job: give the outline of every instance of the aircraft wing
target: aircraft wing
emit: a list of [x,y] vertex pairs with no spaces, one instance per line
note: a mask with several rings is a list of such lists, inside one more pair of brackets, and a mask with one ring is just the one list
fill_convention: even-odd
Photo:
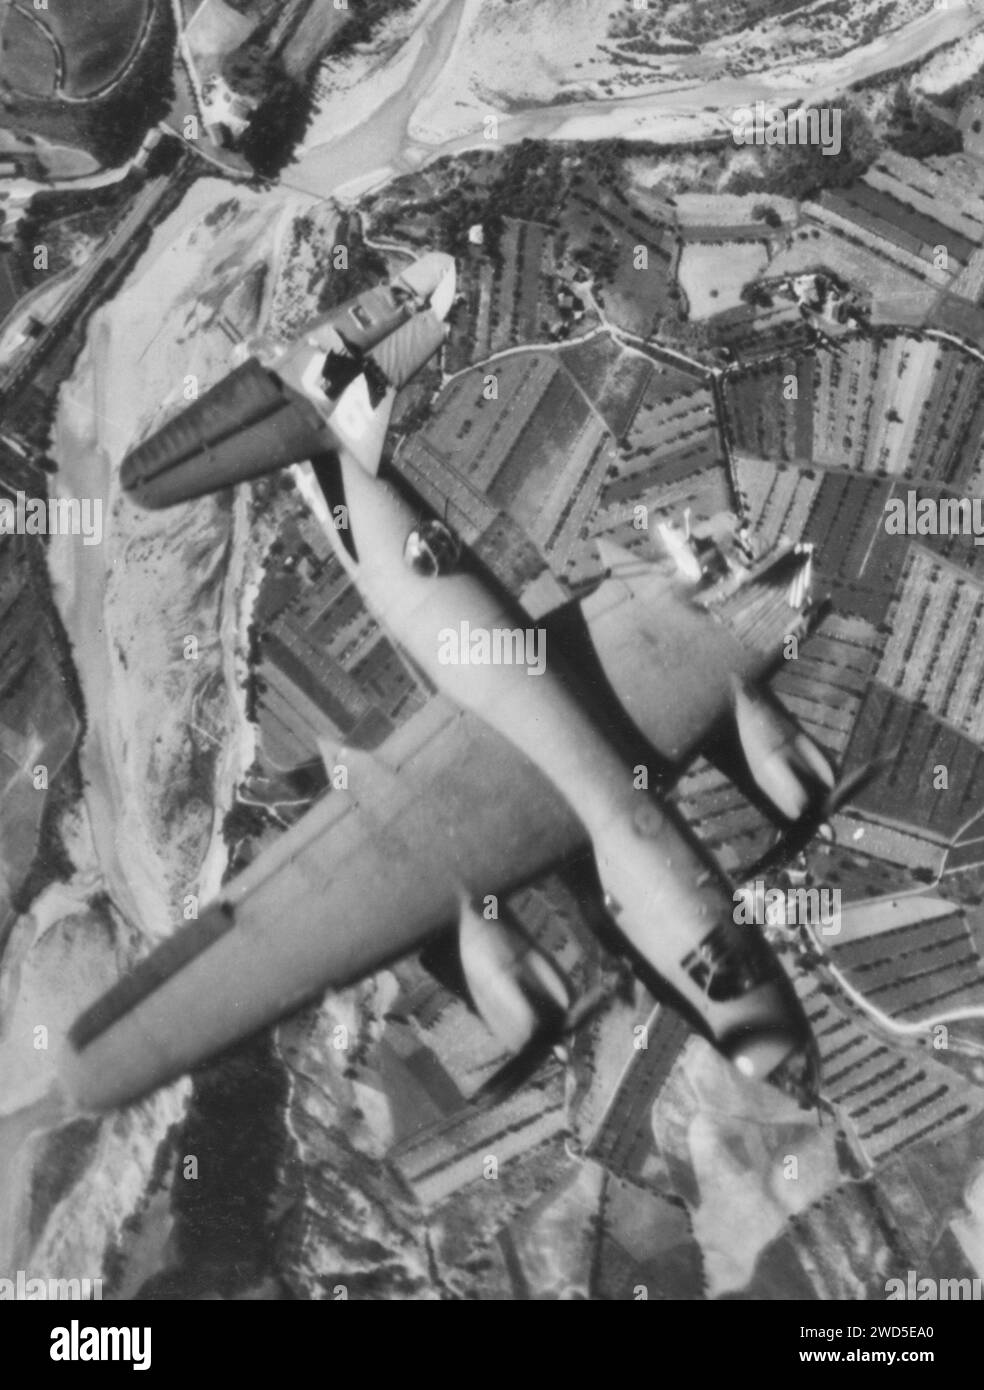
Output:
[[444,342],[447,330],[443,321],[431,309],[419,313],[382,341],[368,355],[393,390],[400,390],[432,358]]
[[124,489],[149,505],[170,505],[195,498],[326,451],[332,442],[325,423],[313,405],[255,358],[250,358],[129,452],[123,461],[120,476]]
[[181,928],[80,1017],[71,1030],[61,1067],[68,1090],[84,1109],[104,1109],[129,1102],[331,987],[344,987],[418,947],[430,934],[456,919],[463,899],[505,893],[573,853],[587,838],[580,823],[552,787],[527,759],[475,717],[436,697],[374,753],[341,751],[334,762],[347,770],[348,789],[332,790],[225,888],[198,920]]
[[751,682],[765,677],[780,660],[785,637],[806,630],[803,586],[798,580],[808,560],[789,550],[744,584],[709,604],[701,603],[693,586],[681,581],[678,575],[607,543],[600,548],[611,575],[580,604],[593,649],[619,703],[655,749],[672,766],[686,763],[734,707],[734,678]]
[[578,661],[581,670],[594,666],[593,686],[608,688],[607,705],[624,711],[663,761],[655,773],[667,786],[697,752],[704,752],[745,794],[782,822],[808,824],[807,817],[823,819],[850,789],[849,783],[838,786],[828,757],[763,684],[789,649],[789,638],[805,636],[811,621],[811,548],[790,546],[740,578],[708,590],[682,577],[676,569],[642,560],[619,547],[603,542],[600,547],[610,576],[580,604],[581,621],[587,633],[587,657]]

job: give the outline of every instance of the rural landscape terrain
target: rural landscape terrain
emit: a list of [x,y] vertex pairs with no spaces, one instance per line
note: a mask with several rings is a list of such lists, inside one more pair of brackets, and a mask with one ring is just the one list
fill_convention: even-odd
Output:
[[[821,1],[441,0],[83,0],[0,0],[0,494],[99,499],[103,536],[0,534],[0,1270],[100,1279],[112,1299],[883,1299],[891,1277],[984,1278],[984,552],[977,534],[887,527],[886,515],[984,496],[984,5],[981,0]],[[614,545],[649,563],[661,525],[692,537],[700,553],[755,566],[786,541],[813,546],[814,623],[776,672],[773,690],[855,790],[774,882],[839,891],[837,934],[773,922],[766,928],[809,1018],[821,1058],[821,1114],[740,1076],[662,997],[620,979],[595,897],[575,863],[512,893],[507,909],[581,993],[614,985],[568,1045],[496,1106],[471,1101],[506,1059],[448,970],[443,941],[301,1011],[143,1101],[106,1117],[64,1114],[53,1097],[54,1054],[74,1016],[280,836],[332,788],[324,747],[373,751],[441,697],[370,614],[289,471],[160,513],[138,509],[118,482],[122,456],[266,338],[281,340],[432,249],[455,256],[458,288],[442,350],[398,397],[384,460],[408,493],[444,522],[535,621],[598,588]],[[776,819],[701,755],[672,787],[672,800],[735,883],[776,841]],[[840,144],[737,141],[735,112],[758,102],[836,110]],[[758,615],[725,592],[715,615],[751,645]]]

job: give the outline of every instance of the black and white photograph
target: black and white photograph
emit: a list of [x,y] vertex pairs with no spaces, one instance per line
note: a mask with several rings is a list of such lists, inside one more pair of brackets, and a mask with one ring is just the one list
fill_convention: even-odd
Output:
[[0,0],[0,1301],[44,1303],[44,1360],[153,1366],[151,1304],[200,1302],[660,1302],[784,1306],[798,1339],[783,1362],[934,1362],[933,1308],[984,1297],[984,0]]

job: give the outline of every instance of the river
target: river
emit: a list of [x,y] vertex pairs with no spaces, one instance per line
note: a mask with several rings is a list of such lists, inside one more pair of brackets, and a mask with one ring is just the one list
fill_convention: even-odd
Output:
[[[956,0],[947,9],[933,10],[862,47],[838,57],[793,65],[751,77],[671,80],[643,95],[538,106],[498,116],[497,143],[513,143],[525,138],[583,140],[617,137],[673,142],[700,139],[729,129],[732,110],[763,99],[788,108],[807,99],[818,101],[833,96],[855,83],[906,65],[964,37],[984,23],[980,9]],[[349,199],[399,173],[416,170],[432,160],[489,144],[484,135],[483,115],[477,106],[463,116],[449,104],[446,112],[449,135],[430,144],[412,133],[415,114],[425,99],[433,99],[456,47],[475,0],[436,0],[411,42],[417,48],[410,65],[404,50],[373,72],[373,80],[386,94],[355,126],[305,150],[286,175],[291,186],[325,197],[342,195]],[[396,92],[391,91],[397,74],[401,79]]]

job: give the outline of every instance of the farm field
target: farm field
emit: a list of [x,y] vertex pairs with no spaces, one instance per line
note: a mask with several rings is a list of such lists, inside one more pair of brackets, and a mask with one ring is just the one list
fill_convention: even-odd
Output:
[[[973,1093],[968,1101],[949,1071],[933,1061],[893,1054],[878,1035],[823,991],[819,982],[807,976],[797,985],[816,1040],[832,1100],[856,1124],[860,1141],[873,1159],[881,1159],[928,1135],[938,1138],[965,1123],[972,1106],[981,1108]],[[833,1238],[829,1230],[816,1229],[831,1221],[827,1206],[821,1204],[812,1210],[799,1236],[806,1250],[818,1248],[819,1242]],[[852,1200],[859,1203],[865,1200],[863,1188],[852,1189]],[[905,1104],[891,1104],[900,1092],[904,1092]],[[876,1084],[888,1072],[891,1086]],[[843,1226],[837,1226],[842,1240]]]
[[929,1016],[944,1007],[953,1008],[980,1003],[983,983],[981,961],[964,918],[956,911],[947,916],[897,927],[876,937],[834,945],[835,961],[866,997],[888,1013],[903,1017]]
[[[448,370],[459,371],[489,355],[557,335],[551,332],[560,317],[555,296],[563,284],[555,274],[554,238],[550,229],[536,222],[504,218],[499,259],[494,263],[483,256],[474,255],[461,258],[459,280],[462,301],[457,308],[447,351]],[[584,331],[587,322],[582,322],[578,331]]]
[[738,455],[735,459],[735,473],[742,498],[745,517],[754,531],[758,553],[763,553],[777,543],[782,535],[795,540],[801,535],[820,486],[819,477],[793,467]]
[[984,735],[984,656],[978,636],[984,613],[984,591],[979,584],[951,564],[946,564],[919,545],[912,545],[892,615],[893,635],[887,644],[878,673],[879,679],[903,697],[917,703],[979,743]]
[[[728,409],[738,448],[746,453],[778,462],[810,461],[814,458],[813,435],[813,399],[815,363],[815,353],[807,352],[794,356],[781,357],[770,363],[758,365],[730,376],[726,390]],[[785,379],[795,376],[797,390],[794,398],[784,388]]]
[[[979,363],[960,348],[900,332],[845,338],[839,351],[794,352],[767,364],[749,365],[729,375],[725,394],[737,449],[755,457],[901,479],[963,491],[977,475],[984,428],[983,372]],[[783,387],[794,376],[798,387],[793,397]]]
[[593,176],[575,175],[562,223],[569,237],[572,256],[590,268],[596,280],[596,292],[610,319],[619,327],[644,337],[651,334],[671,309],[676,292],[674,282],[678,246],[675,230],[644,215]]
[[[738,447],[750,454],[787,462],[808,462],[875,475],[895,475],[921,482],[941,482],[952,487],[964,487],[979,457],[984,430],[984,401],[981,390],[984,373],[979,363],[958,348],[901,334],[847,338],[841,351],[793,354],[766,365],[742,370],[728,378],[727,400]],[[797,394],[791,398],[782,386],[789,375],[796,377]]]
[[485,374],[478,371],[470,373],[453,383],[446,394],[442,409],[428,427],[426,434],[429,447],[440,456],[450,459],[472,485],[484,490],[489,488],[557,373],[555,356],[547,353],[521,352],[497,362],[495,376],[498,396],[490,400],[485,394]]
[[899,295],[922,296],[927,292],[924,282],[913,272],[878,254],[876,250],[851,237],[843,229],[813,224],[808,234],[802,229],[787,246],[777,251],[770,266],[770,275],[776,276],[800,274],[825,269],[836,276],[857,286],[868,294],[893,302]]
[[36,96],[51,96],[58,93],[76,101],[97,95],[123,71],[139,45],[153,11],[155,0],[50,0],[47,10],[29,11],[22,2],[9,11],[3,34],[2,75],[17,91]]
[[975,245],[958,232],[885,192],[872,187],[864,181],[860,181],[839,192],[825,191],[820,200],[823,205],[847,216],[859,226],[887,239],[913,255],[926,258],[937,244],[946,244],[952,262],[960,266],[965,265]]
[[58,88],[60,72],[58,50],[50,33],[37,18],[17,8],[12,8],[8,12],[0,37],[0,77],[16,91],[34,97],[50,97]]
[[705,384],[698,379],[668,367],[662,375],[653,368],[631,427],[624,441],[623,455],[613,469],[602,495],[602,505],[607,508],[624,508],[643,495],[714,468],[720,463],[720,453],[712,397]]
[[773,688],[784,704],[814,739],[838,759],[843,755],[876,664],[881,637],[873,626],[863,620],[829,612],[801,648],[798,659],[782,663],[773,681]]
[[480,535],[488,524],[482,508],[513,518],[562,584],[574,588],[597,578],[600,566],[593,538],[603,535],[635,549],[646,541],[646,532],[632,523],[636,502],[678,517],[689,506],[699,521],[730,507],[731,498],[722,459],[712,392],[703,376],[622,347],[609,334],[596,332],[581,342],[517,350],[459,375],[446,385],[439,407],[422,430],[407,440],[400,454],[401,466],[412,473],[416,485],[446,486],[452,474],[458,479],[455,495]]
[[833,587],[836,604],[840,610],[865,617],[875,624],[883,621],[902,567],[904,552],[883,529],[884,504],[891,488],[886,480],[855,477],[840,472],[823,475],[805,529],[804,538],[816,544],[817,562],[822,575]]
[[213,58],[219,59],[234,50],[247,41],[256,26],[254,21],[219,0],[208,0],[197,5],[194,15],[186,30],[189,47],[196,61],[201,62]]
[[[652,364],[642,357],[622,351],[609,336],[598,336],[585,342],[561,349],[560,357],[568,371],[593,401],[616,438],[622,438],[635,416],[654,370]],[[674,373],[682,381],[689,380],[681,373]],[[673,369],[662,367],[664,373]]]
[[754,240],[707,244],[687,243],[682,250],[678,270],[679,283],[687,299],[690,319],[706,318],[722,310],[739,306],[742,302],[741,289],[763,272],[768,264],[768,251],[765,242]]
[[[852,807],[890,824],[902,824],[928,836],[945,842],[954,840],[980,806],[984,779],[984,755],[978,745],[917,705],[877,683],[869,685],[843,765],[847,774],[865,761],[883,759],[871,780],[854,795]],[[935,770],[941,766],[948,768],[948,784],[945,791],[934,785]]]

